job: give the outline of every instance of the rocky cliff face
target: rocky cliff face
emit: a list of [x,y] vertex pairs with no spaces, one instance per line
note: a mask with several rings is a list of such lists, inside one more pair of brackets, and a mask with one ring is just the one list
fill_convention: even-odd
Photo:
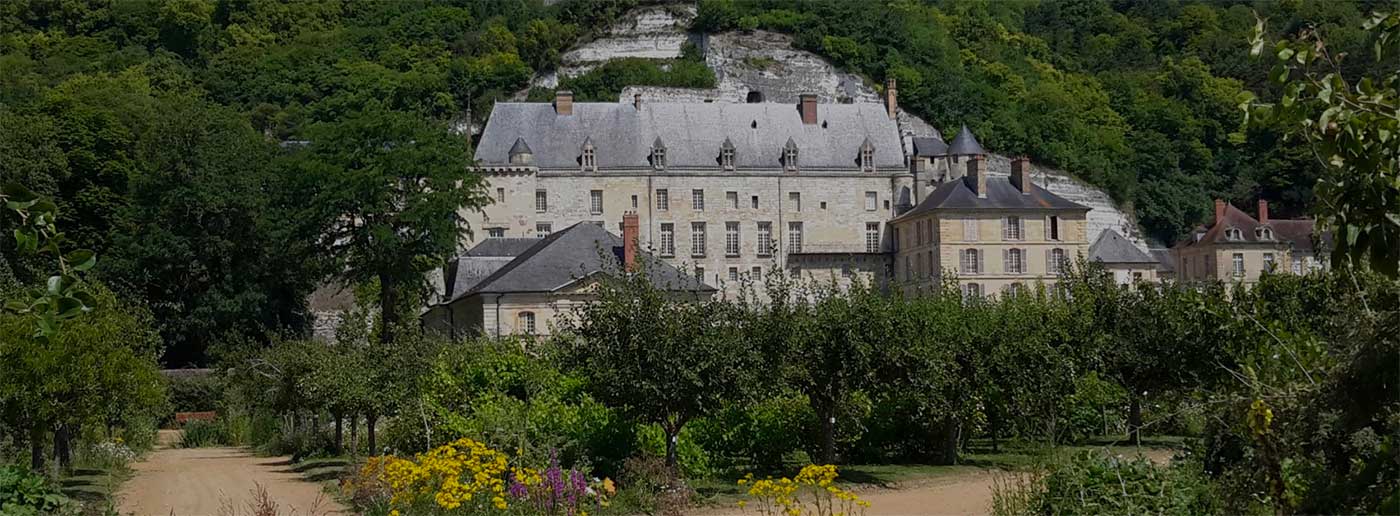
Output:
[[[565,54],[558,71],[533,78],[531,86],[549,88],[557,86],[559,75],[570,76],[585,73],[610,59],[631,57],[666,59],[679,57],[685,42],[695,43],[702,51],[707,64],[716,73],[717,85],[712,89],[665,88],[641,86],[626,87],[618,97],[629,101],[639,94],[644,101],[683,102],[764,102],[797,103],[799,94],[814,93],[825,103],[856,102],[882,102],[881,95],[865,78],[841,70],[817,55],[793,48],[791,36],[763,31],[700,34],[688,33],[687,28],[695,15],[694,6],[648,6],[634,10],[612,27],[607,35],[581,45]],[[1091,207],[1088,218],[1090,244],[1106,229],[1113,229],[1126,236],[1142,249],[1148,250],[1135,218],[1116,205],[1106,193],[1059,170],[1033,165],[1033,179],[1048,190],[1069,200]],[[940,136],[934,126],[901,109],[898,118],[907,153],[911,148],[910,139],[915,136]],[[1009,176],[1010,158],[993,154],[988,161],[988,170],[991,175]]]

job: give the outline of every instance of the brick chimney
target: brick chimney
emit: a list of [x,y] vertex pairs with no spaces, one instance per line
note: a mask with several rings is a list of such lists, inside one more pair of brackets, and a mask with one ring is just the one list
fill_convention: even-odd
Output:
[[977,154],[969,157],[967,164],[967,174],[963,179],[969,188],[973,189],[979,198],[987,198],[987,176],[985,166],[985,155],[981,154]]
[[639,233],[639,218],[637,213],[629,211],[623,215],[624,265],[624,271],[632,272],[637,269],[637,252]]
[[1214,204],[1215,208],[1213,225],[1220,224],[1223,220],[1226,209],[1226,204],[1224,200],[1220,199],[1215,199]]
[[634,108],[638,111],[640,111],[642,104],[642,95],[639,93],[634,94]]
[[1258,220],[1260,224],[1268,224],[1269,222],[1268,202],[1261,198],[1258,202]]
[[897,87],[895,78],[891,77],[887,79],[885,87],[885,103],[888,115],[892,119],[896,119],[898,107],[897,102]]
[[555,94],[555,99],[554,106],[558,115],[568,116],[572,114],[573,93],[569,90],[557,90]]
[[1029,195],[1032,191],[1032,183],[1030,175],[1030,159],[1025,156],[1019,156],[1012,159],[1010,181],[1023,195]]
[[798,97],[800,98],[799,108],[804,125],[813,125],[817,123],[817,95],[813,94],[802,94]]

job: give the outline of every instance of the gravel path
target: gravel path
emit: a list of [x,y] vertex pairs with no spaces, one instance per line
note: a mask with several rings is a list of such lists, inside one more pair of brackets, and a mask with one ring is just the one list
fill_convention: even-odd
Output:
[[270,500],[278,505],[278,515],[317,516],[332,514],[348,514],[341,505],[323,493],[321,485],[303,480],[299,474],[292,471],[289,459],[281,457],[259,457],[242,448],[165,448],[153,452],[143,461],[132,465],[134,476],[123,485],[118,495],[120,515],[239,516],[252,513],[249,506],[255,499],[255,492],[259,485],[266,490]]
[[[858,486],[852,488],[861,498],[870,502],[872,506],[863,513],[867,516],[947,515],[982,515],[991,513],[992,494],[996,472],[989,470],[981,470],[902,483],[892,488],[881,488]],[[694,513],[703,516],[728,516],[753,515],[757,512],[752,509],[745,512],[736,507],[700,509]]]

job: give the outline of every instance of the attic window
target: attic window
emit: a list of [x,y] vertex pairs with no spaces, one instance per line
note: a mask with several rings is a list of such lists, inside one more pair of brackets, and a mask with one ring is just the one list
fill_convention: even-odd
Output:
[[580,162],[582,170],[587,171],[597,171],[595,150],[590,141],[586,140],[585,141],[581,149]]
[[1273,240],[1274,236],[1271,228],[1262,226],[1255,229],[1256,237],[1261,240]]
[[868,138],[867,138],[861,146],[859,152],[859,162],[861,170],[869,172],[874,170],[873,157],[875,148]]
[[658,137],[655,141],[651,150],[651,159],[653,168],[657,170],[661,170],[666,168],[666,148]]
[[798,170],[798,161],[799,157],[798,152],[798,148],[794,140],[790,138],[784,147],[783,152],[783,161],[784,169],[788,171],[794,171]]
[[1226,229],[1226,239],[1229,241],[1238,241],[1243,240],[1242,231],[1238,228],[1232,227]]
[[727,138],[721,148],[720,161],[721,167],[725,170],[734,170],[735,166],[734,162],[735,150],[731,142]]

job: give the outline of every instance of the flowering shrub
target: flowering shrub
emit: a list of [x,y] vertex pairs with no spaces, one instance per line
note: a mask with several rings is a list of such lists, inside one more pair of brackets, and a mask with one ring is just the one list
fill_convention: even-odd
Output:
[[462,438],[410,459],[387,456],[370,458],[355,476],[345,484],[346,494],[361,507],[377,506],[386,496],[390,515],[433,513],[468,514],[554,514],[572,516],[587,516],[587,509],[607,506],[606,494],[612,491],[611,480],[604,480],[595,487],[588,482],[585,473],[572,469],[562,469],[555,458],[544,472],[527,467],[511,466],[509,456],[472,439]]
[[737,482],[742,486],[749,486],[745,499],[739,502],[739,506],[746,509],[752,504],[763,516],[805,516],[843,516],[863,513],[871,505],[854,493],[835,486],[838,475],[834,465],[808,465],[803,468],[795,478],[789,478],[754,480],[752,473]]
[[124,467],[136,460],[136,453],[118,436],[110,441],[103,441],[88,448],[85,461],[88,465],[101,468],[119,468]]

